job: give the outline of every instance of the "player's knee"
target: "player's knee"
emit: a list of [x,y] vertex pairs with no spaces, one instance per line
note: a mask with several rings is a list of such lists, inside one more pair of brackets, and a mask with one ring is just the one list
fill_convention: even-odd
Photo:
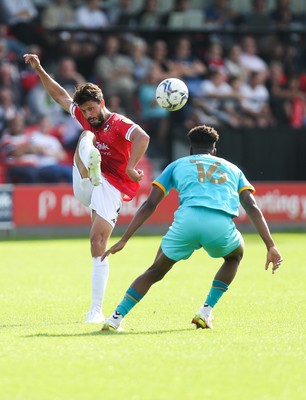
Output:
[[241,245],[231,253],[225,257],[224,258],[226,261],[235,263],[238,265],[239,265],[243,257],[244,253],[244,247]]
[[79,137],[78,143],[80,143],[80,142],[84,137],[88,137],[93,140],[94,144],[95,142],[95,137],[94,133],[88,130],[83,130],[85,131],[82,131]]
[[101,255],[104,250],[105,246],[105,242],[102,235],[99,233],[92,233],[90,238],[91,248],[91,252],[93,256],[97,256]]

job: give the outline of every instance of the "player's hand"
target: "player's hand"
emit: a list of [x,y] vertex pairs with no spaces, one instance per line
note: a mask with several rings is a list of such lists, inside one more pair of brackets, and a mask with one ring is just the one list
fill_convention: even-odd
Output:
[[40,61],[38,56],[34,54],[26,54],[23,56],[26,64],[30,64],[34,70],[39,67],[40,67]]
[[134,181],[134,182],[138,182],[141,181],[144,175],[144,171],[139,169],[127,169],[126,172],[130,179]]
[[126,243],[125,241],[121,240],[120,240],[108,249],[101,257],[101,261],[103,261],[105,257],[109,256],[110,254],[114,254],[122,250],[124,247]]
[[265,268],[267,271],[271,262],[272,264],[272,274],[276,273],[275,272],[280,266],[283,260],[283,259],[281,255],[275,246],[273,247],[271,247],[268,251],[267,258],[265,266]]

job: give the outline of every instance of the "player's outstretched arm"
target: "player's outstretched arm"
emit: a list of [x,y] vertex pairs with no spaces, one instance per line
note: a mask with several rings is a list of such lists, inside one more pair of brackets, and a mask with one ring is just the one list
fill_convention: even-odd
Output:
[[107,255],[114,254],[119,251],[123,249],[125,245],[128,241],[142,224],[154,213],[158,205],[164,197],[164,193],[157,185],[153,185],[152,189],[147,199],[140,207],[137,211],[133,219],[130,223],[126,231],[120,240],[104,253],[101,258],[103,260]]
[[24,60],[26,64],[30,64],[37,74],[46,90],[53,99],[62,106],[62,108],[68,112],[72,101],[71,97],[66,90],[57,83],[42,67],[38,56],[34,54],[24,54]]
[[240,201],[242,205],[249,217],[265,244],[267,249],[267,257],[265,267],[266,271],[269,267],[270,263],[272,264],[272,273],[274,273],[281,263],[283,259],[276,246],[271,235],[269,228],[265,219],[260,209],[259,208],[253,195],[249,190],[244,190],[240,195]]

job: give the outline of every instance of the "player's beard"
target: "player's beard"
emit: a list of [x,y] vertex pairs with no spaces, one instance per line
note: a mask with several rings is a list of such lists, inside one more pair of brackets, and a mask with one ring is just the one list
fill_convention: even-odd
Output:
[[91,121],[89,118],[88,121],[92,127],[93,126],[94,128],[98,128],[102,126],[104,122],[103,116],[102,113],[100,113],[95,120],[96,121]]

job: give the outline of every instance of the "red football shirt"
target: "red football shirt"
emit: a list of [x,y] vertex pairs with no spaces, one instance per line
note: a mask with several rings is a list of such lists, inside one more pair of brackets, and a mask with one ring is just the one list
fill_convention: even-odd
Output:
[[99,150],[102,158],[101,166],[101,170],[106,179],[124,195],[123,200],[130,201],[136,194],[139,188],[139,183],[131,180],[126,173],[126,167],[130,157],[132,145],[131,141],[129,139],[132,132],[137,126],[135,123],[122,115],[113,112],[108,119],[101,127],[97,128],[93,127],[84,117],[78,106],[72,105],[70,109],[72,117],[77,119],[85,130],[88,130],[94,133],[96,137],[96,146]]

